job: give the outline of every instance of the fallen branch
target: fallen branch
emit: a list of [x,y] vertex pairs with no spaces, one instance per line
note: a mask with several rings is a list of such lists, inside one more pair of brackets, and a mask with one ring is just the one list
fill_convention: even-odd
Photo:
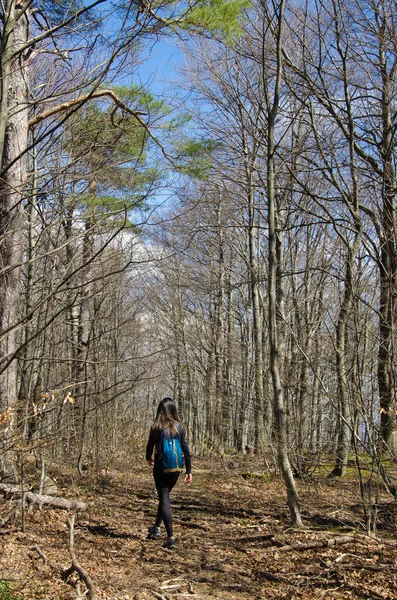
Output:
[[0,492],[4,494],[5,495],[17,495],[21,496],[23,492],[27,492],[31,491],[31,486],[26,485],[20,485],[0,484]]
[[266,534],[255,536],[249,536],[238,538],[237,542],[250,542],[254,543],[273,540],[275,534],[271,533],[270,534]]
[[[165,586],[171,584],[172,582],[176,582],[180,580],[181,580],[181,583],[184,583],[184,575],[180,576],[170,579],[167,580],[162,583],[162,586]],[[160,588],[163,589],[163,587]]]
[[192,523],[175,519],[174,522],[181,526],[193,529],[197,529],[205,531],[209,531],[210,527],[208,526],[195,523]]
[[368,586],[364,586],[359,584],[355,584],[346,582],[344,585],[345,588],[352,590],[357,594],[362,597],[368,599],[372,598],[376,600],[385,600],[390,597],[379,593]]
[[62,578],[66,581],[69,576],[74,572],[76,572],[87,587],[89,600],[95,600],[95,590],[93,582],[91,578],[88,574],[78,562],[75,555],[74,550],[74,527],[75,515],[71,515],[73,516],[68,520],[69,532],[70,532],[69,539],[69,550],[72,560],[72,566],[68,569],[63,572]]
[[86,503],[67,499],[60,497],[38,494],[21,489],[21,486],[13,486],[5,484],[0,484],[0,492],[5,496],[11,495],[18,497],[24,496],[26,502],[33,505],[38,504],[39,506],[48,505],[52,508],[58,508],[73,511],[80,511],[86,509]]
[[333,546],[346,544],[359,541],[365,541],[368,543],[369,540],[364,536],[355,536],[349,535],[344,537],[336,538],[330,538],[318,541],[314,541],[305,543],[286,545],[276,548],[281,552],[285,552],[297,550],[302,551],[319,548],[324,548]]
[[69,533],[69,550],[72,561],[72,565],[67,569],[61,569],[47,559],[46,555],[36,543],[31,547],[37,552],[44,562],[47,565],[59,576],[66,582],[69,577],[75,572],[76,572],[80,579],[85,585],[87,589],[82,593],[80,589],[80,583],[79,581],[74,584],[77,590],[79,599],[87,594],[89,600],[95,600],[95,588],[92,580],[88,574],[77,561],[74,551],[74,528],[75,515],[68,519]]
[[14,507],[0,522],[0,528],[4,527],[7,523],[15,517],[17,511]]
[[161,590],[163,591],[170,590],[175,590],[179,589],[184,586],[188,586],[188,583],[182,583],[178,584],[164,586],[161,586]]
[[290,581],[289,581],[283,577],[264,571],[255,571],[255,575],[257,576],[265,579],[272,582],[284,583],[288,585],[292,585]]
[[359,570],[364,569],[368,571],[379,572],[386,571],[390,571],[394,568],[392,564],[373,565],[363,564],[358,564],[348,563],[346,564],[342,563],[337,567],[342,570]]
[[62,574],[62,570],[55,565],[47,559],[47,557],[43,551],[42,551],[38,545],[39,544],[35,544],[32,547],[39,555],[42,559],[46,565],[47,565],[58,574]]

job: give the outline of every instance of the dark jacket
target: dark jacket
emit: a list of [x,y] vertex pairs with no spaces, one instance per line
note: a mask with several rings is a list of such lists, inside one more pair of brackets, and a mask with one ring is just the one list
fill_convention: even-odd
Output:
[[[186,474],[191,474],[191,460],[189,448],[184,427],[181,423],[177,422],[176,424],[178,432],[180,439],[185,462]],[[157,446],[159,436],[157,431],[151,429],[150,432],[149,437],[146,448],[146,460],[150,461],[152,457],[153,451]],[[156,451],[154,457],[155,463],[154,468],[159,465],[158,458],[158,454]]]

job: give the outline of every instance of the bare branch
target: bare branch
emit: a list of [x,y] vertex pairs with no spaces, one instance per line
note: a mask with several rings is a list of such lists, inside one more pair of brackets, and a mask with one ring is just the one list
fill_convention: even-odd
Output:
[[129,114],[135,117],[141,124],[145,126],[140,117],[147,114],[143,112],[132,110],[124,103],[120,99],[112,90],[97,90],[80,96],[77,98],[51,108],[35,116],[27,122],[30,129],[44,120],[56,114],[65,112],[79,104],[83,105],[86,102],[92,99],[104,97],[108,97],[112,99],[117,106]]

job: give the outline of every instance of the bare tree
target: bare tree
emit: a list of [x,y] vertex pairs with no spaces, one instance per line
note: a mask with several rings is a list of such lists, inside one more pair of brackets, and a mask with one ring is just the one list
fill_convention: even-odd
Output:
[[[395,56],[393,8],[390,2],[375,3],[366,1],[364,13],[362,3],[354,2],[348,6],[339,2],[317,2],[312,11],[295,8],[295,26],[292,38],[301,48],[298,61],[292,58],[292,52],[284,52],[297,88],[316,100],[316,109],[337,128],[349,151],[349,158],[351,181],[349,195],[345,196],[356,234],[347,263],[350,274],[346,271],[346,294],[340,318],[338,349],[340,374],[346,370],[340,360],[344,352],[342,340],[347,307],[352,303],[350,287],[351,268],[360,243],[362,214],[371,220],[371,228],[363,231],[368,251],[379,267],[379,313],[378,380],[380,411],[380,436],[387,443],[390,438],[393,423],[389,408],[394,405],[393,360],[393,315],[395,311],[395,216],[391,208],[395,200],[395,190],[392,183],[395,179],[392,155],[394,130],[392,124],[392,105],[394,94],[396,62]],[[366,181],[367,190],[372,190],[372,199],[367,196],[361,200],[357,183],[358,172],[362,181]],[[340,375],[340,389],[347,387]],[[342,418],[345,423],[350,419],[346,412]],[[339,166],[333,164],[333,173],[337,172]],[[336,53],[328,51],[331,47],[336,48]],[[374,235],[378,238],[378,243],[374,243]],[[347,440],[347,430],[343,436]]]
[[283,320],[283,308],[282,281],[283,259],[282,255],[280,221],[278,201],[276,195],[277,187],[275,154],[276,150],[275,127],[279,109],[283,71],[283,52],[284,10],[285,4],[283,0],[275,7],[274,14],[270,15],[271,23],[274,19],[276,51],[276,68],[273,98],[269,98],[269,107],[267,134],[267,193],[269,237],[269,280],[268,284],[269,306],[269,328],[270,364],[273,386],[273,393],[275,428],[275,432],[277,444],[278,462],[287,492],[287,500],[293,524],[299,527],[303,526],[301,518],[297,492],[288,455],[287,434],[287,426],[280,364],[283,354],[279,328]]

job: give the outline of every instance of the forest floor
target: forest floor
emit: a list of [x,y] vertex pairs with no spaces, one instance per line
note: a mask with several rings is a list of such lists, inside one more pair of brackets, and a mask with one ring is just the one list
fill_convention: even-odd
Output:
[[[268,473],[259,477],[264,468],[256,458],[233,457],[227,460],[197,459],[193,461],[193,483],[185,486],[182,479],[172,493],[172,507],[177,548],[169,551],[162,548],[163,540],[147,540],[147,526],[153,523],[157,502],[151,474],[140,457],[128,471],[108,470],[96,479],[88,475],[81,479],[72,468],[51,466],[49,474],[57,480],[58,496],[87,502],[86,512],[76,514],[74,549],[76,560],[93,581],[96,600],[190,600],[355,599],[397,599],[397,558],[395,506],[386,498],[379,504],[377,536],[366,534],[365,520],[357,482],[352,474],[343,480],[329,479],[325,475],[297,482],[305,529],[290,529],[284,489],[279,477]],[[34,506],[26,515],[25,532],[20,531],[20,513],[0,531],[0,600],[70,600],[76,597],[76,573],[65,582],[60,577],[61,570],[71,566],[68,538],[68,512],[44,506],[41,510]],[[9,500],[0,500],[0,521],[9,510]]]

